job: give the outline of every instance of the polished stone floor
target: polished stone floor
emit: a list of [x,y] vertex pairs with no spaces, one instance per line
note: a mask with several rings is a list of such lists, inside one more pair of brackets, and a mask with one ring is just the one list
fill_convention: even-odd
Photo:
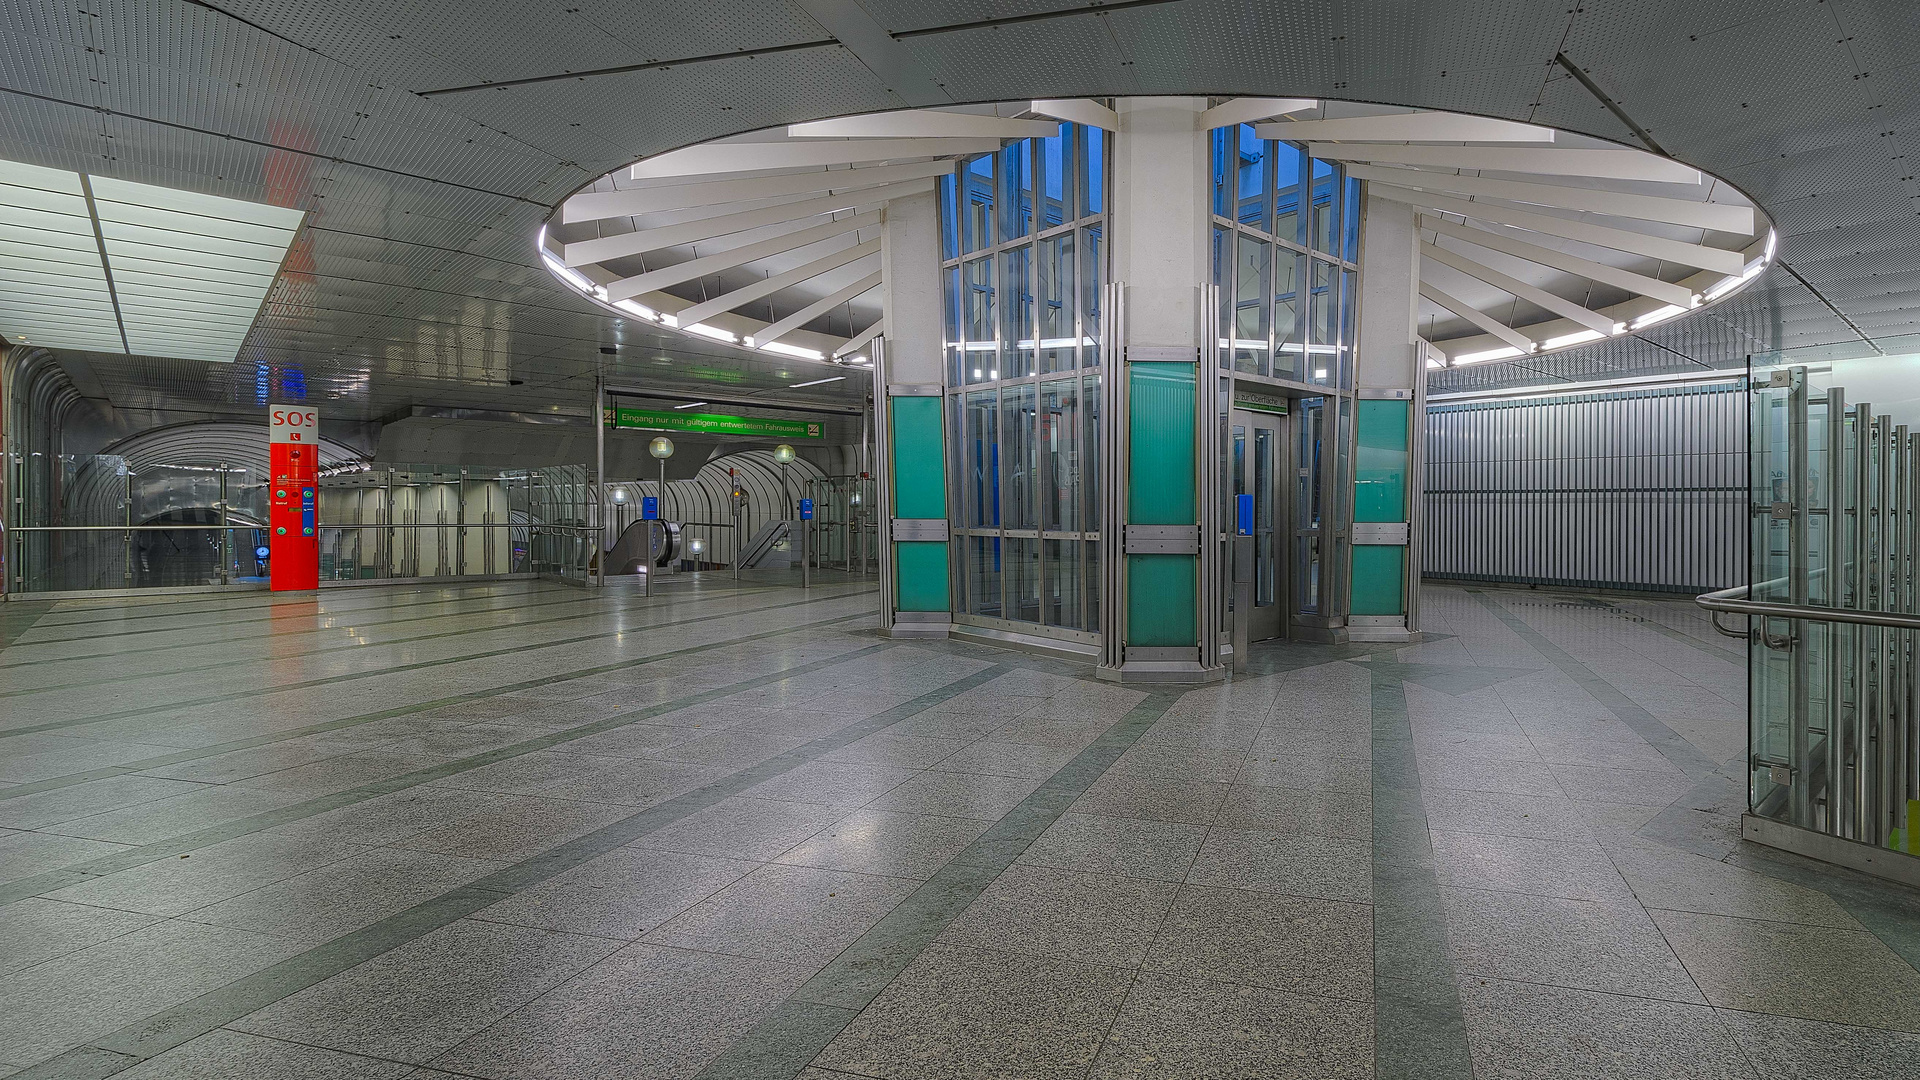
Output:
[[1231,684],[1183,692],[1116,688],[1074,665],[960,643],[889,641],[872,632],[872,587],[832,576],[805,594],[779,579],[683,581],[651,599],[528,582],[340,590],[280,603],[261,595],[0,605],[0,1073],[25,1077],[1058,1078],[1914,1078],[1920,1066],[1920,901],[1913,893],[1742,843],[1743,656],[1689,605],[1524,591],[1429,588],[1423,641],[1403,646],[1264,646]]

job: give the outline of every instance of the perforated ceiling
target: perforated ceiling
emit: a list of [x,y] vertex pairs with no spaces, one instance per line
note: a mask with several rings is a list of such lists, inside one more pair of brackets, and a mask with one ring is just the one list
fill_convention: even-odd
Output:
[[[583,184],[634,158],[731,133],[840,114],[938,103],[1141,93],[1303,96],[1458,110],[1550,125],[1639,145],[1632,130],[1555,60],[1564,54],[1669,154],[1739,185],[1779,224],[1781,265],[1729,304],[1588,349],[1444,374],[1462,387],[1740,364],[1749,351],[1812,345],[1858,352],[1920,350],[1919,23],[1908,0],[1590,0],[1561,6],[1521,0],[1174,0],[1094,6],[1061,0],[525,0],[296,3],[291,0],[0,0],[0,140],[10,157],[44,166],[287,206],[310,217],[237,364],[190,366],[96,356],[90,364],[115,401],[246,407],[297,382],[335,416],[377,418],[416,404],[519,408],[584,404],[594,375],[747,392],[807,381],[812,371],[644,330],[571,298],[538,264],[530,239],[556,203]],[[858,377],[807,393],[846,397],[866,390]]]

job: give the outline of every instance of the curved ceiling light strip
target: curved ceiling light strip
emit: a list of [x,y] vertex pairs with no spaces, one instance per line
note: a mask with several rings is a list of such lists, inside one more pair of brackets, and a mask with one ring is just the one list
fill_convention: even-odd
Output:
[[[1313,157],[1341,163],[1376,196],[1411,205],[1418,212],[1422,315],[1442,367],[1536,355],[1634,332],[1730,296],[1758,277],[1774,256],[1771,224],[1736,190],[1672,159],[1530,125],[1461,114],[1348,105],[1304,99],[1238,98],[1217,101],[1202,118],[1209,128],[1254,123],[1257,137],[1305,143]],[[621,315],[749,349],[827,363],[865,362],[861,351],[885,329],[877,299],[854,308],[882,286],[880,223],[888,201],[929,191],[958,159],[993,151],[1007,140],[1050,135],[1061,120],[1113,129],[1118,117],[1101,102],[1068,99],[971,110],[918,109],[816,121],[664,153],[634,164],[568,199],[540,232],[540,256],[553,275],[593,302]],[[806,329],[837,312],[849,316],[843,334]],[[715,276],[722,282],[717,294],[678,295]]]

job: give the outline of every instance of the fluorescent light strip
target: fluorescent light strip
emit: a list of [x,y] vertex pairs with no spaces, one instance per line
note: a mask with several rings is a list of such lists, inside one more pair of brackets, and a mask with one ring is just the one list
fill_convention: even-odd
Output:
[[28,344],[231,363],[250,330],[305,215],[297,210],[0,160],[0,277],[0,332]]
[[826,378],[802,383],[790,384],[788,388],[800,388],[820,385],[842,381],[847,377],[844,376],[837,376]]
[[673,406],[677,410],[685,410],[707,405],[709,402],[702,401]]

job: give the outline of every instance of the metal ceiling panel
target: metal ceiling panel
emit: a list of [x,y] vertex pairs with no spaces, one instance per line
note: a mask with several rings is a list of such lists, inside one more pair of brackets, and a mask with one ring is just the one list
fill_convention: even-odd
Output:
[[[117,404],[251,407],[261,387],[294,370],[334,414],[376,417],[413,404],[460,403],[507,408],[586,400],[594,370],[694,385],[782,386],[778,367],[715,345],[711,350],[590,308],[552,283],[535,261],[531,234],[565,194],[627,161],[685,144],[782,123],[902,106],[854,54],[838,46],[580,79],[568,72],[826,40],[830,36],[792,0],[526,0],[478,2],[222,0],[220,10],[179,0],[14,0],[0,5],[0,141],[21,161],[312,211],[263,319],[230,372],[123,357],[89,357]],[[1920,309],[1919,190],[1920,22],[1903,0],[1705,0],[1546,5],[1523,0],[1349,4],[1191,0],[904,38],[900,46],[957,101],[1141,93],[1319,96],[1453,110],[1551,125],[1637,146],[1629,129],[1553,61],[1564,50],[1676,157],[1731,180],[1780,222],[1782,256],[1821,296],[1777,268],[1725,305],[1625,339],[1541,359],[1436,372],[1436,383],[1508,384],[1738,364],[1747,352],[1801,344],[1870,351],[1860,332],[1891,348],[1911,346],[1915,329],[1901,312]],[[882,28],[913,30],[1063,10],[1062,0],[862,0]],[[562,81],[422,98],[416,91],[551,74]],[[863,393],[864,374],[839,389]]]

